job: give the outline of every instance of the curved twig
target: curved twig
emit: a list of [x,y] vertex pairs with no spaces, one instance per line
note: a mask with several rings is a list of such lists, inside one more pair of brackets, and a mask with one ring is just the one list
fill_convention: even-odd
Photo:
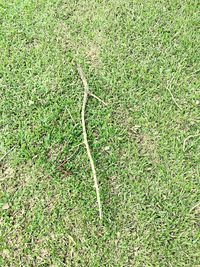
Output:
[[7,155],[13,151],[16,146],[15,145],[10,149],[0,158],[0,162],[3,161],[3,160]]
[[86,148],[92,171],[93,174],[94,184],[96,191],[97,200],[99,211],[99,216],[101,220],[102,218],[102,210],[100,198],[99,188],[98,183],[95,166],[94,163],[91,153],[90,148],[88,142],[87,134],[86,130],[85,119],[85,113],[87,101],[90,94],[88,84],[82,69],[79,65],[77,68],[83,84],[84,88],[84,96],[83,100],[81,117],[82,121],[82,125],[83,135],[84,141]]
[[183,151],[185,151],[187,141],[191,138],[200,136],[200,134],[195,134],[197,135],[191,135],[186,138],[185,139],[183,143]]

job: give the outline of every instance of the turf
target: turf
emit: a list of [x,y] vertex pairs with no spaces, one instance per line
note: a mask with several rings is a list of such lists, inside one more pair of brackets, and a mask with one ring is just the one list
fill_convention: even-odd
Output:
[[[199,117],[199,66],[198,1],[193,0],[181,1],[97,0],[39,1],[17,0],[4,1],[0,0],[0,72],[1,104],[1,157],[14,146],[1,162],[1,194],[0,209],[1,215],[0,266],[120,266],[198,266],[200,262],[200,209],[199,150],[200,146]],[[95,191],[89,163],[83,142],[80,114],[83,96],[83,87],[76,67],[78,63],[82,66],[92,92],[108,103],[105,107],[94,98],[90,98],[87,107],[87,127],[89,142],[95,162],[99,181],[103,208],[103,221],[99,222]]]

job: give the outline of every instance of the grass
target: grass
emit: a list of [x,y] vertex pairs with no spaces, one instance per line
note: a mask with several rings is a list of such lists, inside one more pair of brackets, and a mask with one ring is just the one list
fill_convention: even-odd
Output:
[[[198,11],[198,1],[155,1],[121,0],[96,1],[92,0],[46,1],[10,0],[0,2],[0,52],[1,122],[1,157],[14,146],[13,150],[1,161],[1,232],[0,245],[1,255],[0,262],[1,266],[148,266],[198,266],[200,262],[199,227],[200,220],[199,151],[199,102]],[[76,67],[77,63],[82,66],[87,77],[91,91],[109,104],[105,106],[92,97],[87,104],[87,127],[89,140],[96,166],[100,187],[104,218],[102,224],[99,220],[95,191],[89,163],[83,143],[80,113],[83,96],[83,87]],[[192,135],[187,141],[183,150],[184,140]]]

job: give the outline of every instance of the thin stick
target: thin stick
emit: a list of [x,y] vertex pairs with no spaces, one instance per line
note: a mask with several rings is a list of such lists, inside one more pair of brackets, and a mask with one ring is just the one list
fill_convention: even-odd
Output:
[[[168,82],[169,86],[168,84],[167,89],[170,94],[173,101],[177,107],[181,110],[182,109],[177,102],[172,93],[170,89],[171,87],[171,82],[172,82],[174,78],[172,78],[170,82],[170,85]],[[170,87],[170,88],[169,89],[169,87]]]
[[14,150],[15,146],[14,146],[6,152],[0,159],[0,162],[11,152]]
[[195,134],[197,135],[191,135],[186,138],[183,143],[183,151],[185,151],[186,144],[189,139],[191,138],[200,136],[200,134]]
[[167,87],[167,89],[169,92],[173,101],[177,107],[181,110],[181,108],[174,97],[170,89]]
[[101,205],[99,189],[96,172],[94,162],[91,154],[90,147],[89,147],[87,135],[85,121],[85,113],[87,101],[88,100],[89,90],[88,84],[82,69],[79,65],[78,68],[77,68],[83,84],[84,88],[84,96],[83,100],[81,117],[82,119],[82,126],[84,141],[86,148],[92,171],[93,174],[94,184],[96,191],[97,200],[99,211],[99,216],[101,220],[102,218],[102,209]]
[[190,212],[197,208],[200,204],[200,202],[196,203],[190,210]]
[[66,107],[66,109],[68,113],[74,124],[75,124],[75,121],[69,109]]
[[103,103],[105,105],[107,105],[107,103],[105,103],[102,99],[90,92],[89,91],[89,95],[95,98],[99,101]]

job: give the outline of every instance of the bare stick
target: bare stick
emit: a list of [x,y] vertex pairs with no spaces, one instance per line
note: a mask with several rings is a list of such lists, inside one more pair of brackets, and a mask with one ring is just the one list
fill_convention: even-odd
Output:
[[167,87],[167,89],[169,92],[173,101],[178,108],[181,109],[181,108],[174,97],[170,89]]
[[105,103],[102,99],[90,92],[89,91],[89,95],[95,98],[99,101],[103,103],[105,105],[107,105],[107,103]]
[[183,143],[183,151],[185,151],[186,144],[189,139],[191,138],[200,136],[200,134],[195,134],[197,135],[191,135],[186,138]]
[[196,203],[190,210],[190,212],[197,208],[200,204],[200,202]]
[[[173,101],[177,107],[181,110],[181,108],[174,97],[171,91],[171,89],[170,91],[171,85],[170,83],[170,87],[169,89],[169,86],[167,86],[167,89],[170,94]],[[173,81],[173,78],[172,79]]]
[[14,146],[6,152],[0,159],[0,162],[11,152],[14,150],[15,146]]
[[66,107],[66,109],[68,113],[74,124],[75,124],[75,121],[69,109]]
[[88,100],[89,90],[88,84],[82,69],[79,65],[78,68],[77,68],[83,84],[84,88],[84,96],[83,100],[81,117],[82,119],[82,126],[84,141],[86,148],[92,171],[93,174],[94,184],[96,191],[97,200],[99,211],[99,216],[101,220],[102,218],[102,210],[100,198],[99,188],[97,178],[96,171],[93,159],[91,153],[90,148],[88,142],[86,129],[85,120],[85,113],[87,101]]

